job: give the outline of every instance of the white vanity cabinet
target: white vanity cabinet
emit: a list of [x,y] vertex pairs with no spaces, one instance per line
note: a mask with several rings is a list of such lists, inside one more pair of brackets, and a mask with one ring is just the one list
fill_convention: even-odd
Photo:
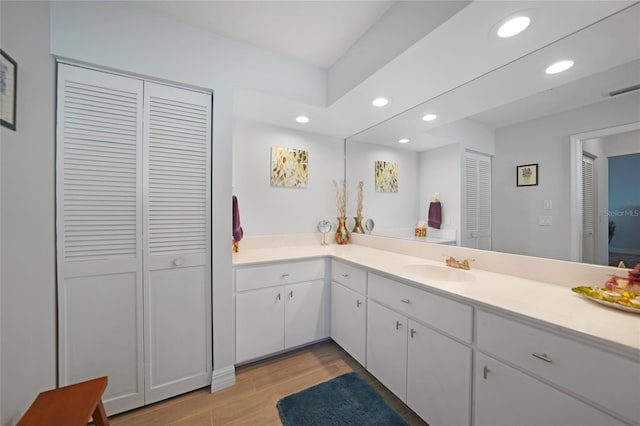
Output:
[[523,426],[620,426],[624,424],[600,411],[525,374],[481,353],[476,353],[475,380],[475,402],[474,425],[479,426],[514,425]]
[[475,424],[479,426],[500,424],[539,425],[619,425],[624,423],[595,408],[606,410],[630,424],[640,424],[640,362],[573,339],[567,336],[504,316],[478,310],[476,315],[477,347],[475,381]]
[[366,365],[366,312],[367,308],[366,287],[366,271],[341,262],[332,261],[331,306],[331,338],[362,365]]
[[404,402],[406,402],[407,364],[407,318],[390,309],[370,300],[368,305],[367,326],[367,370]]
[[[472,349],[450,337],[432,328],[434,323],[447,329],[458,339],[471,341],[472,331],[472,311],[471,307],[374,274],[369,274],[368,282],[369,292],[367,323],[367,369],[429,424],[462,426],[471,424],[471,409]],[[435,311],[441,316],[432,317]],[[432,322],[424,320],[433,318]]]
[[241,363],[326,338],[329,334],[329,288],[324,277],[325,261],[320,260],[239,267],[235,270],[235,287],[236,363]]

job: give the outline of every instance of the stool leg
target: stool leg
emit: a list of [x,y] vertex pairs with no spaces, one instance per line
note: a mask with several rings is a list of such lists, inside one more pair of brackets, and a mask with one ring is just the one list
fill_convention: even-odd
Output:
[[92,416],[93,420],[95,426],[109,426],[109,422],[102,402],[100,399]]

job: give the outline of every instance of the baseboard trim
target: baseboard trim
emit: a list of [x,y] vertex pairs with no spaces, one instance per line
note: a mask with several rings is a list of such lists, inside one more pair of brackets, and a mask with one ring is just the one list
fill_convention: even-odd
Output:
[[622,248],[610,247],[609,249],[609,253],[613,253],[625,255],[640,255],[640,249],[626,248]]
[[211,389],[211,393],[224,389],[231,386],[235,385],[235,367],[236,366],[232,365],[227,367],[219,369],[213,370],[212,375]]

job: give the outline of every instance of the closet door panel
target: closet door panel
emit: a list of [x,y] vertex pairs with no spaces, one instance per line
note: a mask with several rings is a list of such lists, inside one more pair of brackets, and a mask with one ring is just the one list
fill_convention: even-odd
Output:
[[60,350],[65,354],[63,369],[66,375],[60,377],[61,383],[75,383],[101,376],[108,376],[109,384],[103,396],[103,400],[107,406],[123,409],[129,409],[143,404],[142,385],[138,380],[143,370],[141,359],[142,346],[138,343],[142,341],[137,325],[142,317],[137,307],[141,295],[137,290],[137,278],[135,273],[115,273],[107,275],[85,276],[67,279],[63,283],[63,290],[60,301],[67,307],[61,313],[60,326],[66,337]]
[[148,292],[146,296],[149,300],[149,336],[148,341],[150,357],[148,368],[150,372],[149,389],[146,399],[150,401],[164,399],[168,397],[208,385],[208,376],[203,378],[203,372],[207,372],[211,367],[211,361],[203,345],[208,339],[210,317],[205,316],[208,310],[208,295],[205,290],[207,273],[202,266],[152,271],[148,274]]
[[142,303],[142,121],[143,83],[138,80],[60,63],[58,67],[56,197],[56,214],[59,330],[59,374],[61,386],[107,374],[110,380],[105,393],[105,408],[110,415],[142,405],[144,398]]
[[145,375],[146,404],[210,384],[211,377],[211,252],[210,159],[211,95],[152,83],[145,82],[144,147],[144,234],[145,302]]

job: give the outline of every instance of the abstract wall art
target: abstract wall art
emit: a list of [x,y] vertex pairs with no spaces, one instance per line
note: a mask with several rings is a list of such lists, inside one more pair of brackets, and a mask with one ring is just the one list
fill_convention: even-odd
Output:
[[390,193],[394,193],[398,192],[397,164],[395,163],[384,161],[375,161],[375,188],[376,192]]
[[279,187],[298,188],[306,188],[308,183],[308,152],[304,150],[279,147],[271,147],[271,179],[270,177],[271,186]]

